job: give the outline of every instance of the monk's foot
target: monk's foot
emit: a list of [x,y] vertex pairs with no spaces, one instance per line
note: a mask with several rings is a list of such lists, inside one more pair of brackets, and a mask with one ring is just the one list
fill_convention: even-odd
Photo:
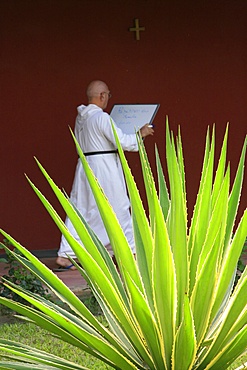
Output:
[[62,257],[57,257],[56,261],[57,262],[55,263],[63,268],[71,270],[76,270],[76,268],[71,262],[68,258]]

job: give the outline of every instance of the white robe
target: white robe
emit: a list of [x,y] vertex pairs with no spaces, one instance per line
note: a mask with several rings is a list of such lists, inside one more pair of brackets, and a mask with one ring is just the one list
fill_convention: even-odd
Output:
[[[117,216],[117,217],[134,254],[135,250],[131,216],[129,209],[130,205],[123,173],[122,168],[118,154],[114,153],[106,154],[89,155],[86,158],[91,168],[96,176]],[[75,135],[84,153],[101,151],[116,150],[115,140],[111,125],[110,116],[97,106],[91,103],[87,106],[82,105],[77,108],[78,113],[75,125]],[[101,241],[109,250],[110,242],[104,226],[93,195],[82,166],[80,159],[78,159],[70,199],[74,204]],[[128,151],[138,151],[136,135],[126,135],[116,126],[117,131],[122,148]],[[62,235],[58,256],[65,257],[68,255],[75,257],[74,253],[64,237]],[[81,242],[73,226],[67,217],[65,222],[69,230],[76,239]]]

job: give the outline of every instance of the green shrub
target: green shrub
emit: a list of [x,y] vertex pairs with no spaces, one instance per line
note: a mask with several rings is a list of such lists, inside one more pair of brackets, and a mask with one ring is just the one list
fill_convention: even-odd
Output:
[[[13,254],[6,248],[6,255],[0,259],[0,263],[5,263],[8,272],[1,277],[0,284],[0,296],[14,300],[14,301],[28,304],[28,302],[18,294],[16,293],[6,285],[5,286],[4,281],[13,283],[28,291],[38,294],[45,298],[50,299],[51,296],[48,291],[37,277],[35,274],[31,273],[28,269],[23,267],[21,263],[15,258],[15,254],[24,256],[17,248],[13,248],[14,254]],[[0,312],[3,314],[10,314],[11,310],[6,309],[6,307],[0,304]],[[8,246],[10,248],[12,247],[8,241],[5,238],[2,245]]]

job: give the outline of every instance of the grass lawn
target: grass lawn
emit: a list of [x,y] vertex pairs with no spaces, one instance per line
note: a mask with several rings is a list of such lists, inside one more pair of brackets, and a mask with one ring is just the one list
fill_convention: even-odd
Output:
[[[14,323],[6,323],[0,326],[0,337],[3,338],[23,343],[51,353],[89,368],[90,369],[104,370],[105,369],[113,369],[112,367],[108,366],[84,352],[77,348],[58,339],[54,337],[47,331],[38,327],[35,324],[20,322],[19,321]],[[247,353],[240,358],[232,365],[227,370],[243,369],[247,369],[247,366],[243,366],[247,361]],[[224,370],[223,368],[218,370]]]
[[114,369],[107,365],[91,356],[79,349],[58,339],[50,334],[49,332],[36,326],[35,324],[30,323],[14,322],[16,323],[6,324],[0,325],[0,337],[6,339],[11,340],[25,344],[42,350],[56,355],[89,368],[90,369]]

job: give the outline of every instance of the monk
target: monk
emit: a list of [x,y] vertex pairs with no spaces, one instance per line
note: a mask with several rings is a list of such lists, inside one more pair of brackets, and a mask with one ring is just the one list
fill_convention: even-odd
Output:
[[[117,153],[115,140],[111,124],[110,116],[104,111],[111,96],[108,86],[102,81],[97,80],[91,82],[88,87],[86,92],[88,100],[88,106],[80,105],[77,109],[78,113],[75,124],[75,136],[91,168],[103,189],[105,194],[114,210],[127,239],[132,252],[135,253],[135,247],[130,210],[130,204],[126,189],[124,177],[119,157]],[[78,159],[70,199],[105,246],[111,255],[113,254],[108,237],[93,195],[82,166],[80,159]],[[57,271],[64,271],[70,269],[77,269],[71,263],[67,256],[76,257],[73,251],[63,236],[62,237],[57,259],[56,262],[59,267]],[[135,134],[124,134],[122,130],[115,126],[123,150],[130,151],[138,151],[137,139]],[[143,138],[154,133],[154,129],[147,124],[140,129],[140,133]],[[73,236],[81,243],[81,242],[73,226],[67,216],[65,221],[66,225]]]

